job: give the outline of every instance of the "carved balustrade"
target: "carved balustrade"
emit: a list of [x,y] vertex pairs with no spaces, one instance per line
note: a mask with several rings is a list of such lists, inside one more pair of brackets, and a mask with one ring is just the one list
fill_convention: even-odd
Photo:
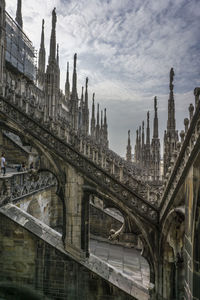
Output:
[[47,172],[41,172],[37,173],[29,172],[22,172],[18,173],[9,174],[5,177],[0,177],[0,205],[3,205],[9,202],[12,202],[16,200],[34,193],[46,188],[57,185],[57,183],[56,179],[51,173]]

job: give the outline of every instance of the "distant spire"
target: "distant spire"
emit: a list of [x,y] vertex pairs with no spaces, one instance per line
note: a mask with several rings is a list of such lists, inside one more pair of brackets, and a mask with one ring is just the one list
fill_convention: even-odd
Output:
[[94,103],[95,93],[93,93],[93,97],[92,102],[93,100],[92,107],[92,118],[95,119],[95,107]]
[[43,49],[45,48],[44,41],[44,19],[42,19],[42,28],[41,37],[40,48]]
[[134,158],[135,162],[138,162],[138,128],[136,131],[136,136],[135,149],[135,153]]
[[77,55],[75,52],[74,59],[74,63],[73,74],[73,78],[72,93],[72,98],[74,99],[78,99],[77,90],[77,74],[76,69],[77,59]]
[[83,129],[85,119],[84,116],[84,87],[82,86],[81,98],[80,105],[79,110],[80,108],[80,114],[79,119],[80,117],[79,122],[80,128],[83,133],[84,129],[84,127]]
[[144,148],[144,120],[142,123],[142,148]]
[[151,172],[150,168],[151,160],[150,162],[151,158],[151,152],[150,139],[150,135],[149,118],[149,110],[147,113],[147,123],[146,134],[146,138],[145,155],[145,165],[147,169],[147,175],[150,176],[150,170]]
[[41,39],[39,52],[38,69],[38,84],[39,88],[44,88],[45,75],[45,71],[46,55],[45,47],[44,42],[44,18],[42,21],[42,26]]
[[131,147],[130,136],[130,130],[128,130],[128,142],[127,147],[126,160],[129,162],[133,161],[132,160],[131,149],[132,151]]
[[100,135],[99,137],[100,130],[99,117],[99,104],[98,102],[97,109],[97,117],[96,132],[96,139],[99,143],[99,139]]
[[88,135],[89,131],[89,115],[88,100],[88,77],[86,78],[85,87],[85,96],[84,111],[84,131],[85,135]]
[[164,137],[164,153],[163,158],[164,156],[163,162],[164,166],[163,171],[164,169],[164,176],[166,175],[172,159],[173,153],[176,149],[176,147],[178,140],[178,131],[176,131],[175,107],[174,95],[173,91],[174,87],[173,82],[175,74],[173,68],[171,68],[169,76],[169,90],[170,88],[168,103],[168,113],[167,128],[166,133]]
[[85,89],[85,106],[88,110],[88,77],[86,78]]
[[108,141],[108,129],[107,120],[106,107],[104,110],[104,122],[103,126],[104,130],[104,138],[103,142],[105,147],[108,147],[109,142]]
[[149,119],[149,110],[147,113],[147,122],[146,137],[146,145],[150,146],[150,134]]
[[104,110],[104,127],[106,125],[107,127],[107,121],[106,108]]
[[57,64],[59,67],[59,44],[57,44]]
[[16,17],[15,19],[18,24],[22,29],[23,27],[22,12],[22,5],[21,0],[18,0],[17,2],[17,6]]
[[67,62],[67,71],[66,75],[65,90],[65,95],[68,100],[69,100],[70,94],[70,90],[69,75],[69,62]]
[[154,119],[154,125],[153,138],[158,138],[158,123],[157,108],[157,98],[155,95],[154,100],[154,114],[155,112]]
[[81,108],[83,109],[84,95],[83,96],[84,92],[84,87],[82,86],[81,99]]
[[56,8],[54,8],[52,12],[52,26],[50,42],[50,49],[49,62],[51,61],[55,61],[56,55],[56,25],[57,19],[56,12]]
[[95,93],[93,93],[93,97],[92,102],[93,100],[92,106],[92,110],[91,125],[91,130],[90,130],[92,138],[93,137],[95,137],[95,104],[94,103]]
[[170,93],[168,103],[168,114],[167,129],[168,131],[171,130],[175,131],[176,127],[175,116],[175,109],[174,98],[173,89],[174,87],[173,82],[175,73],[174,72],[173,68],[171,68],[169,76],[170,78],[169,89],[170,87]]
[[101,109],[101,130],[103,127],[103,111]]
[[97,125],[99,125],[99,102],[97,105]]
[[157,106],[157,97],[154,97],[154,113],[155,113],[154,117],[153,136],[151,146],[151,176],[154,182],[155,181],[159,181],[160,177],[160,141],[158,137],[158,125]]

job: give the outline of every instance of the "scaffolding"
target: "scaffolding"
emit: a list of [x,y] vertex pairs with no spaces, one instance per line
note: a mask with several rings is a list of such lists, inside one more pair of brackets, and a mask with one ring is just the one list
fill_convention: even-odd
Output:
[[14,21],[10,15],[6,12],[6,50],[5,57],[7,62],[9,63],[16,69],[21,73],[25,75],[26,77],[32,81],[35,81],[36,77],[36,67],[35,63],[36,59],[35,50],[31,42],[21,29],[18,24]]

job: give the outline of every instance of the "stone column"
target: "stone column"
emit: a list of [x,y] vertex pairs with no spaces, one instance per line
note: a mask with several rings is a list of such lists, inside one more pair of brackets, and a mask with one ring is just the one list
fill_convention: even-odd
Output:
[[69,166],[67,167],[66,176],[65,195],[66,217],[66,226],[65,247],[66,251],[70,252],[74,256],[80,259],[80,258],[84,259],[87,254],[87,244],[82,235],[84,235],[86,230],[84,221],[87,225],[86,217],[87,211],[87,204],[84,197],[83,188],[84,179],[81,176],[73,167]]

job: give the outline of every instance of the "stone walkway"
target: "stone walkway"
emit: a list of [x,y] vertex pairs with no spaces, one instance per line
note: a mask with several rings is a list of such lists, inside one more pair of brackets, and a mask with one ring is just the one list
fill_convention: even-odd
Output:
[[103,260],[113,267],[119,272],[126,275],[131,279],[139,283],[145,287],[149,287],[150,274],[148,262],[141,256],[139,251],[135,249],[131,248],[127,248],[120,246],[104,242],[91,239],[90,242],[90,249],[91,253]]
[[4,177],[2,172],[0,173],[0,177],[3,177],[1,178],[6,177],[11,177],[13,175],[17,174],[18,175],[23,173],[25,172],[17,172],[17,169],[15,168],[6,167],[6,173]]

